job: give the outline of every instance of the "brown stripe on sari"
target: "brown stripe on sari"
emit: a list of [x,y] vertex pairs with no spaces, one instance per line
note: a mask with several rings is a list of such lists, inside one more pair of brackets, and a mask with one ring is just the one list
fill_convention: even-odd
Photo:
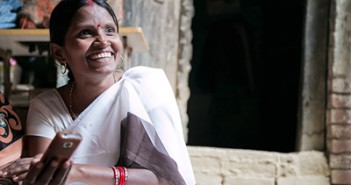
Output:
[[[177,164],[168,154],[166,150],[152,125],[141,119],[132,113],[128,113],[127,117],[121,122],[121,151],[120,158],[117,165],[120,165],[132,168],[144,168],[149,170],[156,174],[159,177],[161,177],[173,184],[180,185],[184,185],[186,184],[184,180],[178,170]],[[155,146],[151,139],[152,137],[155,144]]]

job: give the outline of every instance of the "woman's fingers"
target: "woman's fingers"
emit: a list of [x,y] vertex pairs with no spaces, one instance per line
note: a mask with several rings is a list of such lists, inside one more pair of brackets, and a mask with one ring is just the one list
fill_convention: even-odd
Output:
[[[61,185],[65,182],[72,165],[72,161],[67,161],[61,164],[60,164],[58,160],[54,160],[50,162],[50,164],[43,166],[34,166],[33,169],[29,171],[25,180],[26,184],[45,185]],[[43,165],[40,161],[38,164]]]
[[36,182],[37,177],[39,176],[42,170],[44,165],[43,164],[42,162],[38,162],[36,163],[31,165],[31,166],[26,176],[24,181],[26,185],[27,184],[34,184],[32,183]]
[[45,165],[42,171],[42,172],[46,172],[44,173],[39,174],[35,182],[36,185],[46,185],[50,184],[51,180],[53,180],[54,175],[58,168],[60,164],[59,161],[55,160],[52,160],[49,165]]
[[21,158],[23,159],[18,159],[14,161],[6,167],[3,169],[2,169],[0,173],[2,177],[12,177],[20,175],[28,171],[32,158]]
[[29,185],[33,184],[38,185],[63,185],[67,178],[69,172],[72,166],[72,161],[69,160],[61,163],[57,160],[53,160],[47,164],[40,161],[42,155],[38,155],[33,158],[24,158],[16,160],[0,171],[0,176],[8,178],[12,178],[15,182],[19,182],[23,181],[23,185]]
[[37,176],[41,173],[42,170],[44,165],[40,160],[42,156],[42,154],[39,154],[34,157],[33,158],[32,160],[29,168],[25,178],[24,180],[25,184],[33,184],[36,180]]
[[19,182],[24,180],[27,174],[28,173],[23,173],[23,174],[13,177],[12,181],[13,180],[15,182]]
[[70,171],[73,163],[71,162],[73,161],[67,161],[65,162],[60,166],[55,173],[55,174],[49,185],[61,185],[65,184],[65,182],[67,178],[68,174]]

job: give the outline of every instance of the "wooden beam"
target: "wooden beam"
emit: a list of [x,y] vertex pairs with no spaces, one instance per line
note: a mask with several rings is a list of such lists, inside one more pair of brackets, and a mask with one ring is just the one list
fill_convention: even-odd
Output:
[[[14,57],[15,56],[27,56],[36,55],[40,54],[37,51],[33,52],[29,52],[29,48],[27,44],[32,43],[48,43],[50,39],[49,34],[49,29],[0,29],[0,48],[4,50],[11,50]],[[149,49],[145,38],[142,29],[139,27],[120,27],[120,37],[127,37],[127,46],[132,49],[134,53],[145,52]]]

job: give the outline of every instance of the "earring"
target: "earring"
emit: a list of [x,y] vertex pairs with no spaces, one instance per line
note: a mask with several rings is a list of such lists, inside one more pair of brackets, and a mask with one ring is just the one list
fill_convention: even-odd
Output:
[[119,68],[123,68],[124,66],[124,59],[122,55],[120,53],[120,61],[118,67]]
[[61,63],[61,73],[64,74],[66,73],[67,69],[67,64],[68,63],[65,62]]

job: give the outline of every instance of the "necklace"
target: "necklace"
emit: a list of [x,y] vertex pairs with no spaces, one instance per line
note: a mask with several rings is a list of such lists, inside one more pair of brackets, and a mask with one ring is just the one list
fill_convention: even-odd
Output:
[[71,85],[70,91],[69,94],[69,110],[71,115],[73,119],[74,120],[75,120],[77,116],[76,115],[73,111],[72,100],[72,96],[75,84],[75,81],[73,81]]
[[[71,85],[70,91],[69,94],[69,111],[74,121],[76,119],[77,117],[73,110],[72,100],[72,96],[75,85],[75,81],[73,81]],[[115,84],[117,81],[114,73],[113,72],[113,78]]]

